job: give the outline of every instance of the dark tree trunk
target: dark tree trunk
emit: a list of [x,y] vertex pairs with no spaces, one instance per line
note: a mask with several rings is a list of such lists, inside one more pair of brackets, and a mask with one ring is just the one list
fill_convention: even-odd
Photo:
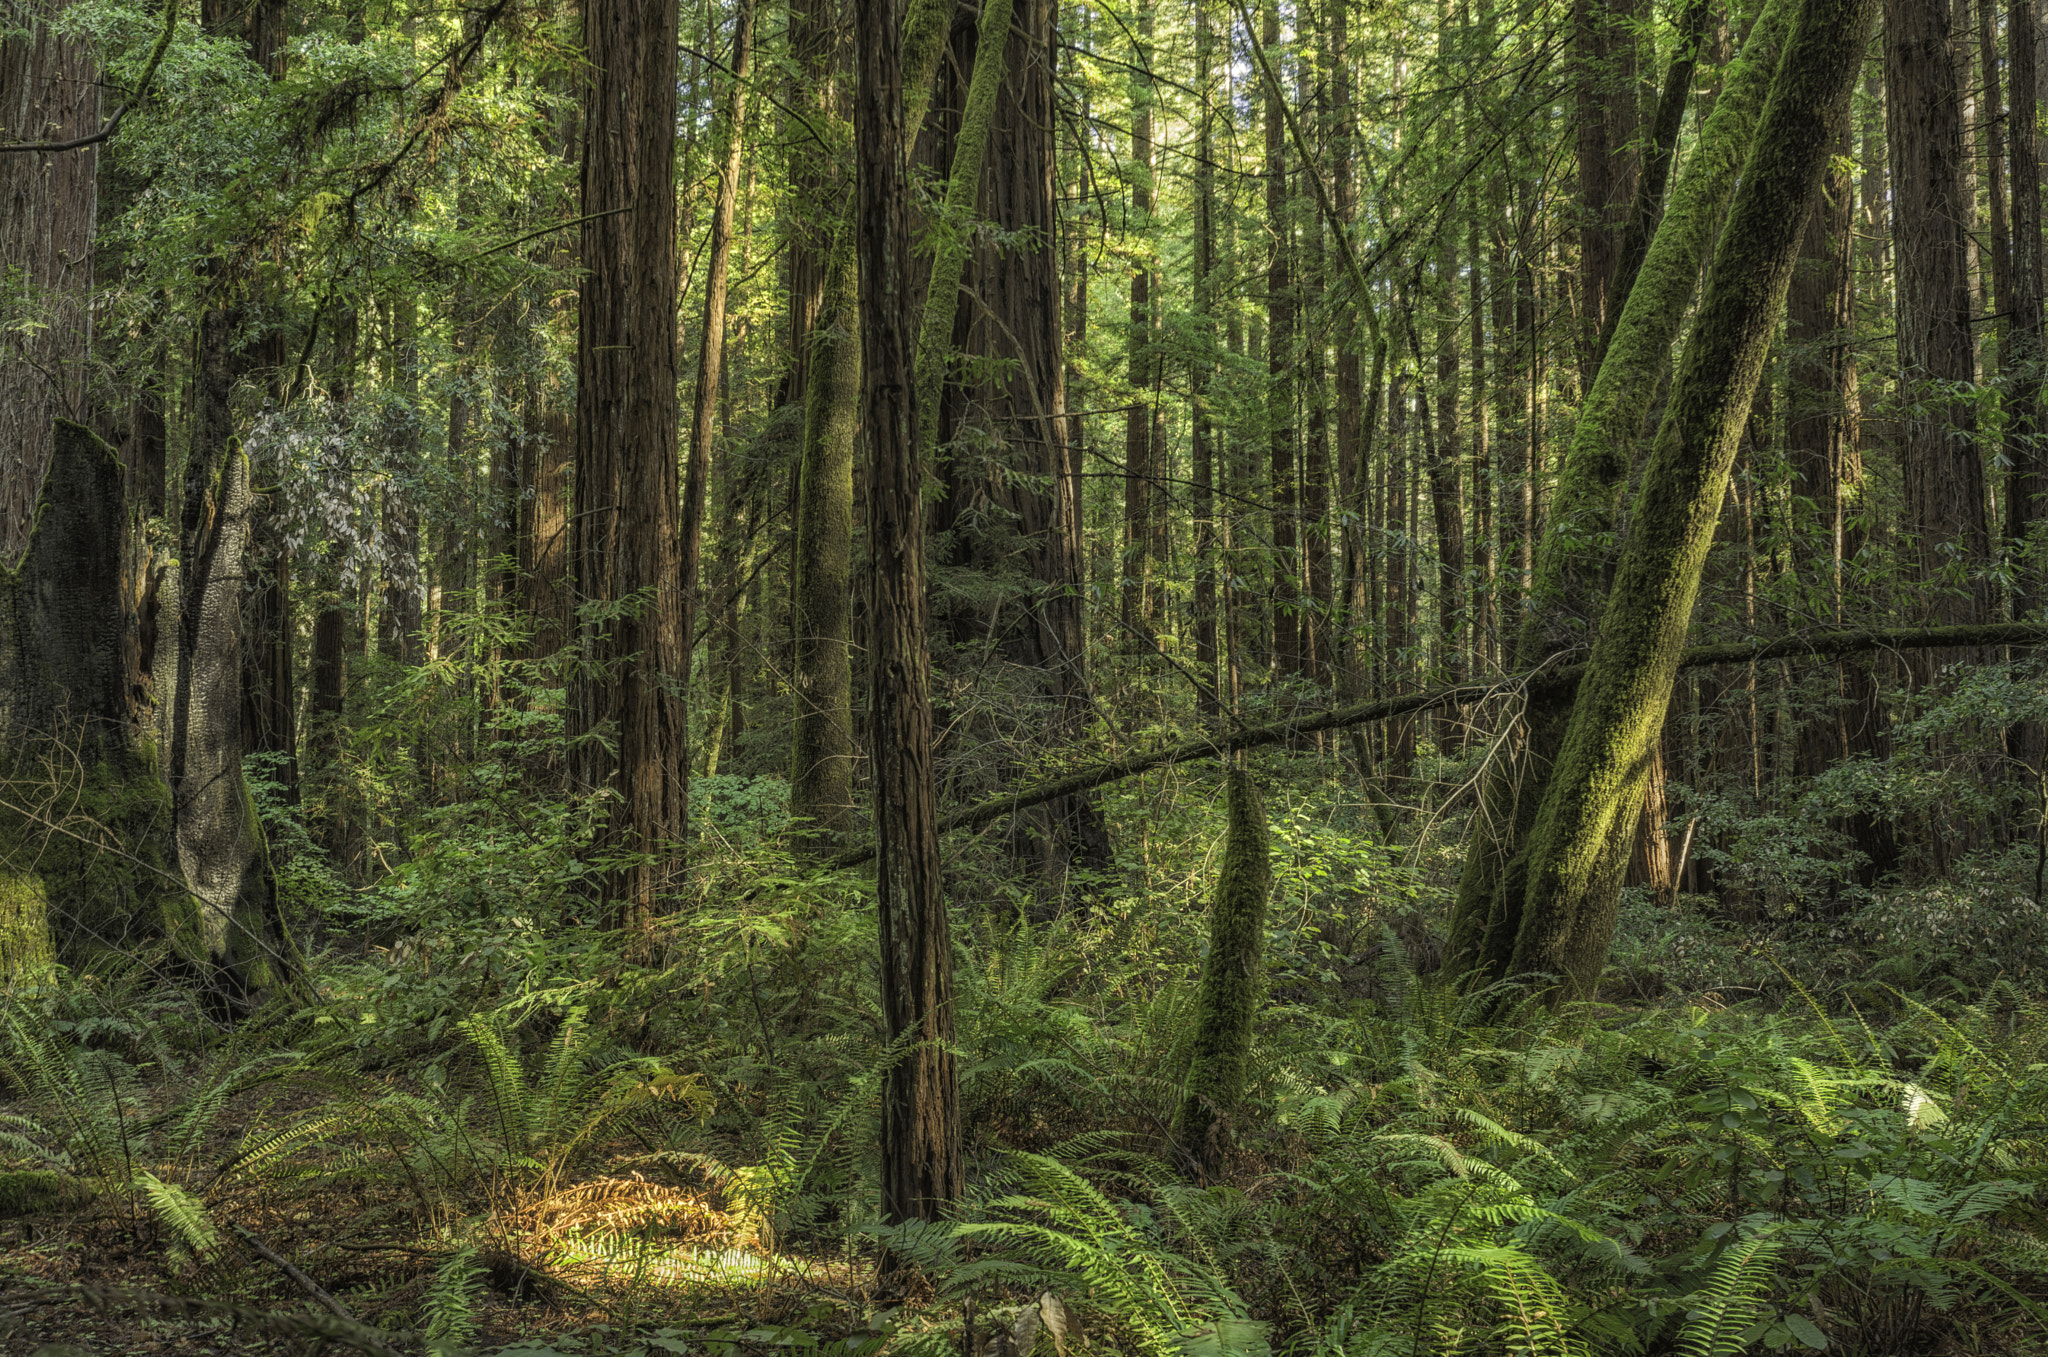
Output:
[[[53,958],[80,967],[97,957],[134,952],[169,932],[185,955],[200,953],[209,918],[195,914],[180,871],[167,794],[136,719],[124,649],[131,624],[123,547],[133,528],[123,494],[123,468],[115,453],[81,424],[56,422],[31,506],[30,532],[17,551],[0,559],[0,782],[8,808],[0,809],[0,980],[15,979]],[[117,851],[102,850],[103,834]]]
[[1216,324],[1215,121],[1214,93],[1216,37],[1206,5],[1196,6],[1197,86],[1201,103],[1198,121],[1195,185],[1194,291],[1200,350],[1193,369],[1192,458],[1195,575],[1192,595],[1196,673],[1206,686],[1197,696],[1198,716],[1211,723],[1220,719],[1218,652],[1215,491],[1217,467],[1217,435],[1211,405],[1218,337]]
[[2009,337],[2014,384],[2006,402],[2009,415],[2006,452],[2012,466],[2007,478],[2006,535],[2021,556],[2016,576],[2015,616],[2032,617],[2047,596],[2048,544],[2032,541],[2048,505],[2048,457],[2038,445],[2042,422],[2042,365],[2048,361],[2048,326],[2043,313],[2043,235],[2037,89],[2038,61],[2034,0],[2011,0],[2008,35],[2011,69],[2012,232],[2014,244]]
[[[1964,194],[1965,154],[1962,94],[1958,78],[1953,0],[1885,0],[1886,105],[1897,272],[1897,328],[1902,380],[1908,391],[1901,455],[1908,531],[1916,535],[1924,621],[1961,624],[1988,617],[1988,600],[1981,572],[1989,557],[1982,465],[1971,407],[1942,397],[1945,389],[1975,381],[1966,231],[1973,218]],[[1926,678],[1942,657],[1922,657],[1919,672]]]
[[[0,154],[0,281],[34,299],[38,310],[24,323],[0,327],[0,562],[12,561],[25,547],[51,446],[55,418],[84,419],[91,322],[98,147],[65,152]],[[100,85],[87,38],[60,35],[54,22],[68,7],[68,0],[29,0],[11,9],[0,35],[0,135],[11,141],[64,141],[95,131],[100,125]]]
[[[1127,634],[1126,643],[1139,653],[1148,655],[1158,613],[1152,574],[1163,563],[1152,560],[1152,517],[1156,474],[1153,464],[1153,410],[1147,395],[1154,387],[1152,273],[1142,263],[1133,271],[1130,287],[1127,375],[1133,398],[1126,411],[1124,489],[1124,577],[1121,619]],[[1153,97],[1149,76],[1149,54],[1141,49],[1131,84],[1132,231],[1149,231],[1153,194]],[[1149,6],[1139,16],[1141,42],[1149,36],[1152,20]]]
[[661,909],[685,826],[685,640],[682,629],[676,386],[675,85],[676,9],[622,0],[587,0],[584,11],[585,51],[591,65],[583,112],[582,224],[575,471],[569,562],[580,604],[600,612],[581,627],[585,666],[572,695],[572,728],[577,735],[603,733],[612,747],[592,738],[577,745],[575,781],[587,792],[609,790],[616,798],[594,852],[631,855],[608,873],[604,893],[628,925],[642,925]]
[[[997,740],[985,740],[986,723],[976,722],[968,743],[1040,751],[1076,746],[1093,707],[1085,658],[1077,460],[1059,435],[1066,418],[1052,151],[1054,10],[1045,0],[1017,0],[1002,50],[983,52],[977,24],[956,24],[953,66],[984,80],[983,60],[996,61],[980,178],[972,198],[976,220],[989,222],[1008,244],[975,243],[964,262],[966,283],[948,309],[952,349],[1001,364],[996,379],[969,372],[944,386],[934,404],[945,494],[931,511],[931,528],[951,543],[945,565],[981,574],[999,593],[973,609],[949,608],[942,622],[962,653],[987,646],[1015,669],[1016,712],[997,716]],[[1102,873],[1112,865],[1107,826],[1090,798],[1078,797],[1016,821],[1008,841],[1012,855],[1038,876],[1048,907],[1065,896],[1074,872]],[[971,105],[961,120],[935,116],[933,152],[960,174],[975,126]],[[992,771],[999,781],[1015,775],[1004,759]],[[937,316],[926,315],[924,332],[933,335]],[[1006,576],[1030,581],[1024,589],[1004,582]],[[935,290],[926,307],[943,305]],[[1137,524],[1143,542],[1150,520]]]
[[952,1049],[955,1027],[949,919],[941,892],[926,626],[926,580],[912,287],[900,6],[892,0],[859,0],[855,10],[859,61],[855,138],[858,178],[856,199],[865,418],[869,450],[868,507],[870,661],[882,1005],[888,1040],[903,1053],[888,1066],[883,1097],[882,1210],[885,1220],[936,1219],[964,1190],[958,1080]]
[[[1272,559],[1271,611],[1273,672],[1275,679],[1299,675],[1304,671],[1301,635],[1296,453],[1295,366],[1297,359],[1291,210],[1287,190],[1288,157],[1281,94],[1277,89],[1266,91],[1264,102],[1265,174],[1265,212],[1271,243],[1266,272],[1268,333],[1267,346],[1269,453]],[[1261,8],[1262,40],[1270,53],[1280,42],[1279,0],[1268,0]]]

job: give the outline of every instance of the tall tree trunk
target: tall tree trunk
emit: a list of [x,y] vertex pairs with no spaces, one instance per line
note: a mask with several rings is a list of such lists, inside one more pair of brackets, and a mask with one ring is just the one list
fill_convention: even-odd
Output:
[[[926,625],[926,582],[910,235],[903,53],[895,0],[858,0],[855,10],[859,64],[855,119],[857,254],[860,267],[864,418],[869,450],[868,507],[870,657],[882,1010],[895,1057],[885,1074],[882,1138],[882,1210],[885,1220],[935,1219],[963,1190],[958,1077],[952,1052],[955,1027],[949,921],[941,891]],[[885,1274],[896,1278],[903,1264],[893,1259]]]
[[[1269,459],[1272,559],[1271,611],[1273,672],[1275,679],[1300,675],[1304,670],[1301,635],[1296,453],[1295,366],[1297,360],[1291,207],[1288,198],[1288,161],[1281,89],[1268,90],[1264,101],[1265,209],[1271,243],[1266,272]],[[1268,52],[1274,52],[1281,40],[1279,0],[1267,0],[1261,7],[1262,40]]]
[[1215,492],[1217,465],[1217,435],[1211,404],[1219,337],[1216,323],[1215,122],[1216,38],[1207,3],[1195,5],[1197,89],[1201,104],[1198,118],[1195,175],[1194,287],[1198,353],[1190,376],[1193,392],[1192,451],[1195,577],[1192,595],[1196,673],[1207,686],[1197,696],[1198,716],[1212,724],[1220,720],[1218,652]]
[[794,705],[790,763],[791,813],[809,822],[801,837],[817,850],[834,844],[852,827],[854,747],[851,722],[852,527],[855,455],[859,436],[860,358],[859,316],[851,229],[843,229],[825,274],[822,301],[811,328],[792,584],[792,693]]
[[2048,513],[2048,457],[2039,446],[2042,422],[2042,365],[2048,362],[2048,328],[2043,309],[2043,237],[2037,83],[2039,74],[2034,0],[2011,0],[2008,33],[2011,68],[2012,231],[2014,246],[2009,338],[2014,385],[2008,397],[2007,456],[2012,466],[2007,479],[2006,534],[2020,558],[2016,573],[2015,616],[2032,617],[2048,598],[2048,544],[2033,541],[2037,526]]
[[743,155],[748,74],[752,54],[755,0],[740,0],[736,18],[730,78],[722,119],[722,156],[706,251],[706,281],[686,473],[683,482],[679,583],[682,704],[685,756],[676,775],[679,835],[687,833],[689,788],[689,685],[700,607],[700,576],[714,424],[723,373],[729,262]]
[[686,825],[685,639],[682,629],[676,387],[675,88],[676,9],[617,0],[587,0],[584,10],[585,51],[591,66],[583,107],[582,222],[574,495],[569,565],[586,617],[580,628],[584,666],[572,695],[572,731],[609,737],[576,744],[574,779],[586,792],[610,791],[616,798],[593,850],[625,859],[607,872],[604,892],[628,926],[644,925],[660,908]]
[[[1163,563],[1152,560],[1152,520],[1154,516],[1153,413],[1148,395],[1153,387],[1153,279],[1148,260],[1141,258],[1131,274],[1126,373],[1132,397],[1126,411],[1124,490],[1124,582],[1122,592],[1122,620],[1128,643],[1141,653],[1149,653],[1157,612],[1152,574]],[[1152,9],[1147,5],[1139,10],[1139,47],[1131,81],[1131,116],[1132,220],[1127,228],[1149,236],[1153,196],[1153,105],[1147,41],[1152,27]]]
[[[1916,536],[1925,620],[1940,623],[1976,622],[1989,615],[1981,569],[1989,561],[1983,473],[1971,407],[1943,398],[1944,389],[1975,381],[1970,278],[1965,241],[1973,215],[1964,194],[1963,102],[1958,76],[1953,0],[1885,0],[1885,89],[1897,271],[1897,327],[1902,381],[1908,389],[1901,456],[1908,530]],[[1927,655],[1917,662],[1923,680],[1943,660]]]
[[[55,418],[84,418],[90,340],[98,146],[66,152],[0,154],[0,280],[35,309],[0,324],[0,562],[11,562],[25,548],[52,443]],[[99,130],[100,82],[87,38],[60,33],[56,21],[69,7],[69,0],[28,0],[11,11],[0,33],[0,138],[9,141],[66,141]]]

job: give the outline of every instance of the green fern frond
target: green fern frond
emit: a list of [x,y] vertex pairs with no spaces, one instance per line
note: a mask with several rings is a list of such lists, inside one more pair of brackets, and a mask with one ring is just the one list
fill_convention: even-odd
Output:
[[457,1348],[468,1341],[475,1329],[477,1304],[486,1270],[478,1263],[475,1246],[466,1244],[441,1264],[425,1296],[424,1305],[427,1321],[423,1332],[438,1352]]
[[525,1154],[531,1127],[532,1108],[521,1063],[509,1049],[493,1021],[481,1015],[472,1015],[458,1024],[482,1058],[490,1101],[497,1119],[499,1136],[508,1156],[516,1157]]
[[264,1171],[288,1151],[322,1139],[332,1132],[351,1124],[355,1119],[345,1113],[315,1117],[266,1135],[246,1134],[243,1145],[216,1169],[211,1182],[211,1191],[217,1191],[238,1176],[265,1176]]
[[194,1255],[202,1259],[208,1257],[219,1244],[219,1235],[206,1210],[204,1203],[181,1186],[165,1182],[147,1171],[137,1174],[135,1183],[143,1192],[159,1221]]
[[1748,1345],[1741,1340],[1762,1309],[1760,1297],[1770,1284],[1770,1273],[1780,1250],[1779,1242],[1768,1235],[1760,1234],[1731,1245],[1725,1250],[1706,1286],[1685,1299],[1688,1316],[1677,1337],[1678,1349],[1684,1357],[1737,1357]]

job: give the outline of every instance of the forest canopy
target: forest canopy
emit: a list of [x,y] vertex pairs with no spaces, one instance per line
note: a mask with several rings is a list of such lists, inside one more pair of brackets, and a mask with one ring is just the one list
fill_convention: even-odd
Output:
[[2048,479],[2043,463],[2042,52],[2033,0],[1150,0],[462,0],[6,0],[0,33],[0,1350],[597,1353],[1699,1354],[2032,1352],[2048,1341],[2041,1107],[2048,1104]]

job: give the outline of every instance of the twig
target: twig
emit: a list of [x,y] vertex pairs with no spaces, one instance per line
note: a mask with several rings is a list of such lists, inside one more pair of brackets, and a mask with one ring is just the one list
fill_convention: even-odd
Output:
[[238,1223],[231,1223],[231,1227],[261,1256],[275,1266],[306,1293],[337,1317],[351,1324],[362,1323],[348,1309],[286,1258],[276,1252],[250,1231]]

